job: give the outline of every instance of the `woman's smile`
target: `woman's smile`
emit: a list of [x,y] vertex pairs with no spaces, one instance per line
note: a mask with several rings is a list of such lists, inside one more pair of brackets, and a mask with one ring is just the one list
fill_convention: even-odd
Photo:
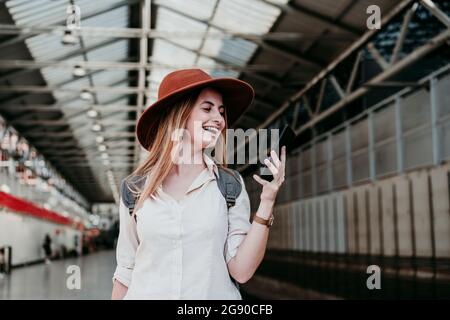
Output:
[[219,128],[218,128],[215,126],[203,126],[203,131],[202,129],[203,137],[210,141],[211,140],[217,136],[220,132]]

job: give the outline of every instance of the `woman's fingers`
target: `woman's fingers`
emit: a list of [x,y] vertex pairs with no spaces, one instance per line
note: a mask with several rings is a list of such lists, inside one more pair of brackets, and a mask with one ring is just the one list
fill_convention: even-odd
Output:
[[273,175],[274,176],[276,176],[278,174],[278,170],[272,163],[269,159],[265,159],[264,162],[267,166]]
[[278,156],[274,150],[270,150],[272,151],[270,152],[272,160],[276,167],[279,167],[280,165],[281,164],[279,159]]
[[254,174],[253,177],[257,182],[264,186],[267,183],[269,182],[259,177],[258,175]]

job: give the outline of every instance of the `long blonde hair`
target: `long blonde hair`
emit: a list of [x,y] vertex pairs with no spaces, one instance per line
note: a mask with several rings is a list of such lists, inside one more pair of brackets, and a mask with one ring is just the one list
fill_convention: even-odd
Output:
[[[154,121],[154,125],[147,132],[147,139],[152,139],[153,142],[147,151],[150,151],[145,161],[136,168],[130,175],[126,177],[126,186],[134,195],[139,197],[134,209],[133,216],[141,208],[145,200],[152,195],[167,176],[174,164],[171,157],[173,149],[180,146],[175,144],[171,136],[176,130],[185,129],[190,115],[197,99],[200,93],[200,88],[186,97],[166,108],[160,112],[158,121]],[[214,150],[216,151],[213,160],[220,166],[227,168],[226,139],[227,119],[225,111],[225,127],[218,140],[222,143]],[[136,182],[142,181],[144,178],[146,182],[141,191]]]

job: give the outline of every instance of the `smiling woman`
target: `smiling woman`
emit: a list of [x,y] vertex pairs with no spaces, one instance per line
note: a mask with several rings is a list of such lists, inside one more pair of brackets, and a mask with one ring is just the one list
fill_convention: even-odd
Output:
[[[137,126],[137,136],[142,146],[149,151],[147,159],[123,182],[138,199],[134,208],[129,211],[124,202],[120,201],[120,232],[117,247],[117,267],[114,277],[112,299],[242,299],[237,283],[244,283],[250,279],[263,258],[268,236],[268,226],[266,222],[270,217],[277,191],[284,179],[285,152],[280,159],[273,157],[273,182],[269,183],[258,178],[263,186],[260,206],[256,214],[260,218],[251,223],[249,198],[242,177],[237,172],[229,170],[243,189],[230,207],[215,182],[220,176],[219,171],[226,168],[226,143],[225,130],[250,104],[254,96],[253,87],[242,81],[231,78],[213,78],[199,69],[173,71],[163,79],[158,92],[158,100],[140,116]],[[192,162],[177,162],[177,155],[187,150]],[[139,188],[133,183],[135,177],[145,177],[145,185]],[[204,151],[211,146],[216,147],[214,156],[210,157]],[[178,140],[172,138],[180,129],[183,133]],[[218,149],[217,144],[219,140],[224,142]]]

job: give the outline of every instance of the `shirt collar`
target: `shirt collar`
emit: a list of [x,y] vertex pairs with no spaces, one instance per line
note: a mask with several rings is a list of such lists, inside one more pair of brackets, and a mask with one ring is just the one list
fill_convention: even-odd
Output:
[[206,165],[210,173],[215,174],[213,175],[218,176],[219,172],[218,171],[218,167],[214,160],[209,157],[209,156],[205,154],[207,153],[203,153],[203,158]]
[[[193,190],[199,187],[209,180],[216,179],[218,179],[217,178],[219,174],[218,167],[214,160],[204,153],[203,154],[203,159],[207,167],[207,169],[208,175],[204,175],[200,174],[193,182],[186,193],[188,193]],[[157,191],[163,193],[162,187],[162,183],[157,187]],[[208,177],[209,174],[209,179]]]

